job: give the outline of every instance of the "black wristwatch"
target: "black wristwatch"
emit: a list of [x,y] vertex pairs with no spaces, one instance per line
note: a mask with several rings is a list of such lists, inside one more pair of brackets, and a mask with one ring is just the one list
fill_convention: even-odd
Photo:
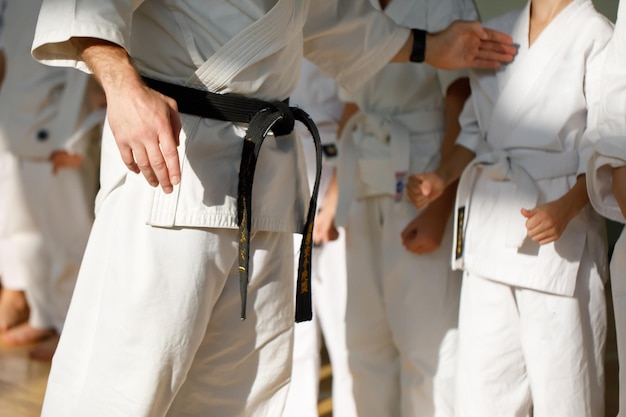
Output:
[[425,60],[426,42],[426,38],[427,32],[424,30],[413,28],[411,30],[413,34],[413,42],[412,51],[410,57],[410,62],[423,63]]

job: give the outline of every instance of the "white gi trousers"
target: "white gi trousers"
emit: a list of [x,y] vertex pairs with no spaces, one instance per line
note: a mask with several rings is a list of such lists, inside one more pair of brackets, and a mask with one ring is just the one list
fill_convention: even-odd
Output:
[[313,249],[312,266],[313,319],[308,322],[297,323],[294,332],[293,366],[291,383],[283,417],[317,417],[321,361],[320,354],[322,333],[332,367],[332,401],[333,415],[339,417],[357,417],[352,390],[352,380],[348,367],[348,356],[346,346],[346,324],[345,320],[346,294],[345,233],[341,228],[339,238]]
[[93,161],[86,159],[80,168],[61,168],[56,174],[52,174],[52,164],[47,161],[33,161],[26,159],[18,159],[18,170],[14,185],[18,191],[8,217],[11,226],[8,234],[5,267],[8,277],[14,276],[24,281],[27,300],[30,308],[29,322],[34,328],[62,330],[85,247],[93,220],[93,203],[97,185]]
[[148,186],[142,176],[128,173],[125,184],[112,191],[100,206],[87,248],[68,317],[52,367],[42,413],[42,417],[188,417],[225,416],[232,417],[281,416],[291,370],[292,335],[294,318],[293,253],[293,234],[257,232],[251,236],[250,276],[246,321],[241,321],[238,263],[238,233],[236,229],[170,228],[151,227],[145,224],[145,214],[150,202],[137,197],[140,188]]
[[626,234],[623,230],[614,247],[610,265],[612,296],[613,302],[618,353],[619,369],[619,410],[618,417],[622,417],[626,416],[626,317]]
[[457,417],[527,417],[532,407],[534,417],[603,417],[603,358],[606,327],[606,313],[603,282],[586,249],[581,261],[574,297],[561,296],[507,285],[465,273],[462,288],[459,322],[457,392]]
[[352,202],[346,228],[346,241],[348,280],[346,324],[349,364],[353,379],[355,399],[359,417],[408,417],[451,416],[450,400],[453,396],[460,275],[450,269],[451,237],[451,219],[441,247],[427,255],[418,256],[407,251],[402,245],[401,231],[417,215],[417,211],[408,201],[395,202],[393,197],[360,198]]
[[[8,151],[0,151],[0,280],[3,287],[13,290],[25,290],[27,272],[24,270],[33,265],[29,262],[25,263],[17,262],[20,256],[26,256],[24,245],[21,241],[32,242],[26,245],[35,248],[37,243],[41,244],[41,238],[35,227],[29,212],[25,206],[23,195],[20,187],[15,188],[18,184],[19,170],[17,158]],[[19,235],[16,230],[20,231]]]

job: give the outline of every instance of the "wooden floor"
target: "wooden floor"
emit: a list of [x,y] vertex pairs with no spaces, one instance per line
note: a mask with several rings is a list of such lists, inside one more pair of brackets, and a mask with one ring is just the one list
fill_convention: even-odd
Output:
[[28,356],[29,347],[9,348],[0,345],[0,417],[36,417],[40,415],[41,404],[45,389],[47,377],[50,367],[49,363],[30,360]]
[[[0,417],[39,417],[42,399],[44,394],[47,376],[50,368],[49,364],[30,360],[28,356],[28,348],[8,348],[0,345]],[[617,384],[617,358],[613,322],[610,321],[609,331],[607,340],[606,369],[606,407],[606,417],[615,417],[618,409]],[[320,381],[320,400],[318,406],[320,417],[332,417],[332,401],[330,397],[332,378],[332,372],[326,355],[324,352]],[[609,305],[610,313],[608,317],[612,317],[611,305]]]

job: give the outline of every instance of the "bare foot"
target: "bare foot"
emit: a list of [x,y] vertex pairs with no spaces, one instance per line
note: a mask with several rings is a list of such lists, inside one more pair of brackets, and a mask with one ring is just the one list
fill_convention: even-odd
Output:
[[3,334],[2,340],[5,346],[15,346],[35,343],[46,339],[56,335],[56,331],[53,329],[38,329],[33,327],[27,322],[10,329]]
[[42,361],[51,361],[53,357],[59,342],[59,335],[55,334],[55,335],[46,339],[42,342],[38,344],[29,351],[29,355],[31,359]]
[[23,291],[13,290],[4,287],[0,292],[0,333],[6,332],[9,329],[25,322],[28,318],[29,312],[29,308]]

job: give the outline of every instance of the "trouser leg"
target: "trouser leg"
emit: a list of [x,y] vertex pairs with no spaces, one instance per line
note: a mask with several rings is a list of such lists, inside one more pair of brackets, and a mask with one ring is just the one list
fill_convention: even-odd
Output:
[[622,365],[626,363],[626,233],[623,232],[615,246],[611,262],[611,283],[617,341],[619,372],[619,397],[620,411],[618,415],[620,417],[626,416],[626,366]]
[[251,241],[251,271],[248,301],[248,320],[241,322],[237,258],[238,248],[237,231],[222,229],[164,229],[145,225],[144,215],[149,199],[136,190],[145,187],[143,178],[128,176],[136,187],[125,185],[115,190],[102,202],[84,258],[66,324],[53,362],[42,413],[42,417],[165,417],[171,408],[175,416],[242,416],[281,415],[290,370],[293,311],[293,247],[291,234],[255,233]]
[[382,250],[382,211],[374,198],[353,202],[346,229],[346,258],[348,274],[346,316],[346,331],[349,367],[353,378],[353,389],[358,415],[362,417],[394,417],[400,415],[400,365],[398,352],[393,339],[384,299],[382,278],[383,268],[381,256]]

